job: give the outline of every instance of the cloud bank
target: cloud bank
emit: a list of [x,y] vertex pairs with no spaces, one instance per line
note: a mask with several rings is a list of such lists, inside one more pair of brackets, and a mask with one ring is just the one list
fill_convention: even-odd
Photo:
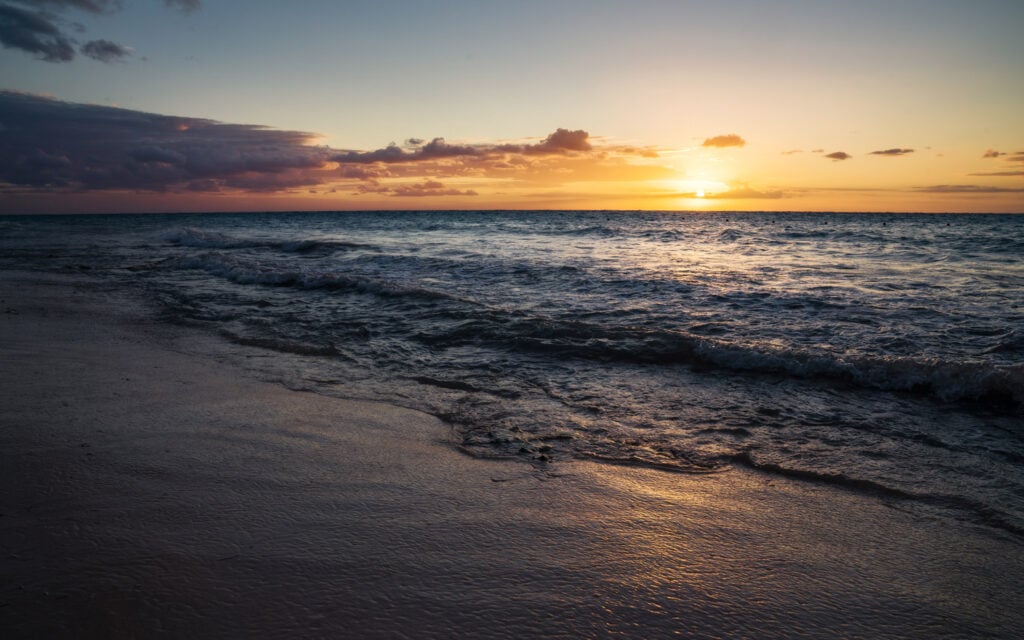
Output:
[[316,136],[306,132],[272,130],[260,126],[227,124],[204,119],[167,116],[97,105],[75,104],[16,92],[0,92],[0,121],[5,125],[0,134],[0,181],[14,185],[50,190],[128,189],[161,191],[174,189],[215,190],[225,186],[240,185],[244,188],[261,189],[278,186],[286,173],[298,184],[318,184],[319,176],[302,175],[301,171],[323,167],[329,151],[310,144]]
[[392,197],[476,196],[480,184],[551,188],[575,182],[629,181],[667,178],[672,170],[633,159],[655,155],[650,149],[594,144],[587,131],[562,128],[537,141],[463,144],[452,144],[437,136],[428,142],[412,137],[401,147],[394,144],[371,151],[334,149],[316,144],[317,136],[310,132],[281,130],[254,125],[232,124],[199,118],[168,116],[106,106],[72,103],[25,93],[0,90],[0,192],[71,193],[94,191],[124,191],[178,193],[290,193],[315,187],[358,195],[374,194]]

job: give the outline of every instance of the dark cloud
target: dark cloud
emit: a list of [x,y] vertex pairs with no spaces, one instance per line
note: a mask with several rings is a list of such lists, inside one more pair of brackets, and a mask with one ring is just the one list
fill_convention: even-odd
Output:
[[729,147],[742,147],[747,143],[743,138],[736,134],[724,134],[705,139],[701,146],[706,147],[716,147],[720,148]]
[[226,124],[204,119],[167,116],[103,106],[69,103],[27,94],[0,91],[0,120],[6,127],[0,131],[0,182],[46,190],[130,189],[160,191],[220,185],[261,191],[260,183],[271,189],[320,183],[320,178],[313,174],[327,163],[328,149],[309,145],[315,136],[304,132],[275,130],[257,126]]
[[10,5],[0,5],[0,40],[5,48],[19,49],[35,55],[38,59],[49,62],[64,62],[72,60],[75,54],[72,39],[68,37],[57,27],[48,14],[24,10]]
[[89,41],[81,49],[82,54],[99,61],[107,63],[113,62],[129,56],[133,53],[132,49],[108,40],[100,40]]
[[973,176],[996,177],[1007,177],[1024,176],[1024,171],[1005,171],[1003,172],[987,172],[971,173],[966,175]]
[[838,151],[826,155],[825,157],[831,159],[835,161],[843,161],[852,158],[851,155],[843,151]]
[[1007,154],[994,150],[990,149],[985,152],[982,157],[986,159],[991,158],[997,158]]
[[590,151],[592,147],[588,140],[589,136],[588,132],[581,130],[577,130],[571,131],[563,128],[559,128],[554,132],[548,135],[544,142],[526,149],[542,152],[579,151],[581,152]]
[[[358,164],[381,163],[389,164],[406,163],[453,158],[489,157],[511,153],[533,155],[555,155],[591,151],[592,147],[589,141],[589,134],[582,130],[571,131],[560,127],[538,144],[502,144],[452,145],[447,143],[444,138],[437,137],[424,145],[420,139],[411,139],[407,142],[413,149],[406,149],[392,143],[383,148],[371,151],[348,151],[331,156],[331,160],[344,164]],[[644,150],[645,155],[650,153]]]
[[444,158],[481,155],[482,151],[477,147],[461,145],[448,145],[443,138],[435,138],[423,146],[422,141],[418,141],[421,146],[408,151],[393,143],[384,148],[367,152],[350,151],[333,156],[332,160],[343,164],[352,163],[359,164],[380,162],[385,163],[402,163]]
[[888,149],[870,152],[869,156],[870,155],[891,156],[900,156],[912,153],[914,152],[914,149],[897,148],[892,148]]
[[995,187],[979,185],[931,185],[933,186],[919,187],[916,189],[921,192],[934,193],[957,194],[977,194],[1000,193],[1024,193],[1024,188],[1015,188]]
[[[49,62],[69,62],[75,58],[75,39],[68,35],[64,27],[69,24],[61,18],[64,11],[79,10],[96,14],[112,13],[123,8],[122,0],[8,0],[6,4],[0,4],[0,42],[6,48],[19,49],[34,55],[38,59]],[[111,62],[126,57],[132,52],[131,48],[103,39],[88,41],[81,49],[81,54],[103,62]],[[164,0],[165,5],[188,11],[200,8],[200,0]],[[82,32],[85,27],[72,21],[71,30]],[[31,10],[13,5],[24,5]]]

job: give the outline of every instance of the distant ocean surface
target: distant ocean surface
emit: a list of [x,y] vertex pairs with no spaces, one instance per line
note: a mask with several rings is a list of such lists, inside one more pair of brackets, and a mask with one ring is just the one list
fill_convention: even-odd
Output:
[[517,458],[544,469],[577,458],[695,473],[724,472],[739,465],[868,493],[931,518],[958,518],[1010,536],[1024,537],[1024,216],[615,212],[360,212],[338,213],[0,217],[0,269],[91,274],[111,287],[130,289],[157,303],[168,321],[199,326],[235,345],[261,349],[269,357],[244,359],[262,374],[319,393],[383,400],[431,412],[452,425],[455,445],[474,455]]

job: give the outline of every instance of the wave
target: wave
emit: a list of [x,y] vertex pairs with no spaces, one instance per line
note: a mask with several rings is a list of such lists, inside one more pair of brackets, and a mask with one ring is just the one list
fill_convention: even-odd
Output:
[[778,374],[805,379],[825,379],[877,390],[921,393],[945,401],[986,401],[995,407],[1012,411],[1024,406],[1024,366],[1001,366],[986,362],[903,356],[847,356],[762,342],[745,343],[679,331],[633,327],[607,327],[585,322],[503,316],[493,313],[488,317],[478,316],[442,333],[416,335],[416,339],[433,346],[446,347],[486,342],[512,350],[524,350],[587,360],[658,365],[682,364],[713,367],[741,372]]
[[360,249],[378,251],[379,247],[371,244],[328,239],[279,240],[256,238],[238,238],[217,232],[187,227],[167,231],[161,235],[161,239],[173,245],[196,248],[221,249],[268,248],[291,253],[308,253],[320,251],[327,252]]
[[305,290],[341,290],[372,294],[384,297],[411,297],[435,300],[450,300],[468,304],[478,304],[471,300],[428,288],[407,285],[391,280],[350,275],[337,272],[295,269],[285,270],[253,262],[239,260],[214,252],[176,259],[172,261],[174,267],[182,269],[198,269],[238,284],[289,287]]

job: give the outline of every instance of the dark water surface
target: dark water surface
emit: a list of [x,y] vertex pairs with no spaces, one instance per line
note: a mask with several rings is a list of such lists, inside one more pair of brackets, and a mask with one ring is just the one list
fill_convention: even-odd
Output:
[[967,520],[1011,536],[1024,536],[1024,216],[573,212],[362,212],[358,213],[44,217],[0,217],[0,269],[88,272],[115,286],[137,290],[161,306],[168,320],[200,325],[236,344],[259,347],[271,356],[249,365],[300,388],[328,394],[386,400],[437,414],[453,425],[459,446],[476,455],[515,457],[543,467],[577,457],[699,473],[721,471],[738,464],[867,492],[931,515]]

